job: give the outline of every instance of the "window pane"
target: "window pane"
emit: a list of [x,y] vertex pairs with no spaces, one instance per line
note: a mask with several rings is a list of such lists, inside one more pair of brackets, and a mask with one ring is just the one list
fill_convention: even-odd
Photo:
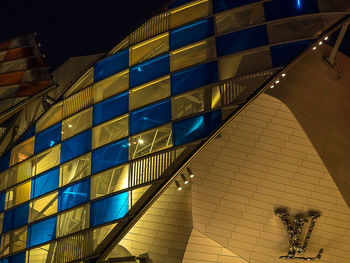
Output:
[[78,207],[69,211],[63,213],[57,216],[57,228],[56,233],[57,237],[61,237],[87,228],[89,227],[89,204],[85,204],[84,206]]
[[207,0],[200,0],[188,4],[184,6],[181,6],[175,9],[171,10],[171,15],[170,19],[171,23],[171,28],[173,28],[190,22],[202,17],[209,15],[210,8],[209,5],[209,1]]
[[31,198],[32,199],[33,199],[49,192],[54,190],[58,188],[59,182],[59,169],[58,167],[56,168],[51,170],[43,174],[32,179]]
[[120,194],[110,197],[91,203],[90,220],[90,225],[91,227],[95,226],[115,220],[123,217],[127,214],[129,207],[129,196],[128,191]]
[[12,148],[11,155],[10,166],[11,166],[22,161],[26,159],[34,154],[34,143],[35,137],[33,137],[29,139]]
[[206,88],[198,90],[192,91],[188,93],[177,96],[172,98],[172,103],[171,101],[172,109],[172,120],[176,119],[200,112],[210,110],[211,102],[211,88]]
[[11,152],[9,151],[5,153],[0,157],[0,172],[4,171],[9,168],[10,161],[11,157]]
[[171,123],[163,126],[157,127],[157,128],[135,136],[131,137],[130,138],[131,151],[130,154],[132,159],[134,159],[150,153],[162,150],[168,148],[172,146],[172,136]]
[[[33,176],[34,174],[34,158],[29,159],[31,160],[27,160],[12,168],[12,172],[14,172],[10,175],[13,177],[16,176],[16,182],[18,183],[23,181]],[[15,178],[12,178],[11,181],[13,182]],[[17,172],[17,176],[16,175]]]
[[28,232],[29,242],[28,246],[31,247],[48,241],[52,240],[56,238],[56,217],[54,217],[29,226]]
[[34,200],[30,202],[29,209],[29,219],[28,223],[38,220],[53,214],[57,213],[58,196],[58,192],[56,190],[56,192],[45,196]]
[[3,219],[4,213],[0,213],[0,235],[2,233],[3,221]]
[[126,139],[124,140],[112,143],[97,149],[92,152],[92,172],[93,174],[101,171],[111,167],[128,161],[128,153],[129,149],[128,140]]
[[[223,13],[219,14],[215,17],[216,30],[217,34],[222,34],[222,33],[231,31],[248,26],[265,22],[265,16],[264,11],[262,3],[261,5],[244,7],[239,9],[233,9]],[[235,1],[226,1],[231,3],[235,3]]]
[[55,249],[56,243],[54,242],[37,248],[32,249],[27,252],[27,259],[26,263],[40,263],[47,262],[45,263],[52,262],[53,261],[48,260],[48,257],[51,258],[52,254],[55,253]]
[[174,51],[170,52],[170,66],[171,72],[175,71],[179,69],[183,68],[203,62],[216,57],[215,39],[208,39]]
[[169,50],[169,33],[165,33],[161,35],[160,35],[136,45],[130,48],[130,66],[139,63],[166,52]]
[[128,136],[129,132],[129,120],[128,115],[125,115],[121,117],[104,123],[98,126],[94,127],[92,131],[93,133],[92,143],[92,147],[93,149],[101,146],[124,137]]
[[151,186],[149,185],[142,187],[136,189],[132,191],[131,190],[132,198],[132,206],[136,205],[135,204],[142,196],[148,189]]
[[129,85],[129,70],[124,70],[126,71],[121,72],[99,82],[95,84],[93,89],[94,93],[94,102],[96,103],[119,93],[128,89]]
[[166,76],[161,78],[133,89],[130,91],[129,98],[129,109],[132,110],[137,108],[151,103],[162,99],[170,96],[170,76]]
[[12,252],[16,252],[20,250],[25,249],[27,244],[27,226],[24,227],[19,229],[18,229],[12,232],[12,244],[10,250]]
[[36,166],[35,170],[36,174],[39,174],[57,165],[59,165],[60,161],[60,157],[61,145],[57,145],[57,146],[51,148],[39,154],[35,157],[35,162]]
[[114,224],[109,224],[109,225],[97,228],[96,227],[93,231],[93,250],[95,250],[99,244],[103,241],[110,232],[117,224],[118,223],[112,223]]
[[23,183],[16,186],[7,190],[6,195],[5,205],[5,209],[8,209],[14,206],[25,202],[29,200],[30,199],[31,183],[30,181]]
[[91,199],[93,199],[115,192],[124,189],[128,187],[128,179],[129,165],[124,165],[103,172],[99,174],[92,177],[91,180]]
[[213,0],[214,13],[215,12],[220,12],[229,9],[234,8],[252,3],[259,1],[261,0],[234,0],[236,1],[228,0]]
[[62,142],[61,147],[61,163],[65,162],[78,156],[88,152],[91,150],[91,129],[88,130],[83,132],[77,135]]
[[170,99],[162,102],[151,105],[136,111],[130,113],[130,134],[134,134],[142,131],[171,121],[171,104]]
[[29,205],[28,203],[11,210],[9,210],[4,213],[3,228],[3,233],[22,226],[26,225],[28,222],[28,215]]
[[68,186],[59,190],[59,198],[58,203],[59,211],[62,211],[78,205],[86,202],[90,200],[90,178],[89,178],[73,185]]
[[36,140],[35,141],[35,154],[36,154],[44,150],[57,144],[61,139],[61,123],[57,123],[59,124],[54,125],[47,129],[39,133],[35,136]]
[[63,186],[67,184],[75,181],[90,175],[91,171],[91,153],[87,154],[79,157],[60,166],[60,179],[59,186]]
[[58,102],[50,107],[50,109],[45,113],[43,117],[38,120],[36,124],[36,132],[37,132],[41,131],[62,120],[63,113],[62,115],[63,107],[63,102]]
[[88,108],[88,109],[78,113],[67,119],[62,122],[62,140],[64,140],[84,130],[92,126],[92,107]]

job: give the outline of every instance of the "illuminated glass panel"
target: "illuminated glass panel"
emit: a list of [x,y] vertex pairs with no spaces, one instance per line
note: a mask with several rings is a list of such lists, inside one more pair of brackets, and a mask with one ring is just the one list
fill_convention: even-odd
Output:
[[61,147],[61,163],[65,162],[76,157],[85,153],[86,153],[91,150],[91,129],[88,130],[77,135],[62,142]]
[[[31,177],[34,173],[34,158],[31,158],[31,159],[24,161],[18,165],[10,169],[10,176],[12,177],[16,177],[16,182],[18,183],[23,181]],[[13,182],[15,178],[11,178],[11,182]]]
[[3,228],[3,233],[22,226],[26,225],[28,222],[28,215],[29,205],[28,203],[23,205],[7,211],[4,213]]
[[28,222],[30,223],[37,220],[41,219],[53,214],[57,213],[58,199],[58,191],[55,192],[47,195],[36,199],[30,202],[29,207],[29,218]]
[[11,233],[8,233],[1,235],[0,250],[0,256],[4,256],[9,254],[10,240]]
[[161,54],[167,52],[169,49],[169,33],[164,33],[141,43],[133,46],[130,49],[130,66],[133,65],[137,64]]
[[26,259],[27,259],[26,263],[38,263],[49,262],[48,257],[54,253],[55,249],[55,243],[51,243],[46,245],[32,249],[28,251],[27,252]]
[[117,140],[121,138],[126,137],[129,133],[129,119],[127,114],[116,119],[111,120],[93,128],[92,131],[92,147],[93,149],[109,143]]
[[97,149],[92,152],[92,172],[93,174],[101,171],[111,167],[125,162],[128,161],[128,156],[129,148],[128,141],[129,140],[125,139],[120,141],[112,143]]
[[228,0],[213,0],[213,8],[215,13],[218,12],[224,11],[225,10],[234,8],[252,3],[260,1],[261,0],[234,0],[236,1]]
[[59,164],[60,162],[60,157],[61,145],[57,145],[35,156],[35,174],[39,174]]
[[59,191],[58,204],[58,211],[62,211],[73,207],[86,202],[90,200],[90,178],[89,178],[75,184],[62,188]]
[[35,137],[33,137],[23,142],[12,148],[11,155],[10,166],[11,166],[24,160],[28,158],[34,154],[34,143]]
[[85,229],[89,227],[89,204],[85,204],[85,205],[78,207],[58,215],[57,218],[57,228],[56,233],[57,237],[59,237],[67,235]]
[[94,176],[92,176],[91,181],[91,200],[114,192],[119,191],[128,187],[128,179],[129,165],[123,165],[103,172]]
[[128,191],[120,194],[100,200],[91,203],[90,208],[90,223],[91,227],[95,226],[115,220],[124,217],[128,213],[129,205],[129,196]]
[[90,175],[91,171],[91,153],[87,153],[86,155],[80,156],[75,159],[68,162],[60,166],[60,175],[59,186],[63,186],[67,184],[75,181]]
[[166,100],[141,109],[130,113],[130,134],[134,134],[142,131],[171,121],[171,104],[170,100]]
[[209,60],[216,57],[215,39],[207,39],[196,43],[171,52],[170,55],[170,66],[171,72],[193,65]]
[[62,123],[62,140],[66,139],[87,129],[91,127],[92,125],[92,107],[89,108],[76,114],[69,118],[64,120]]
[[10,246],[10,251],[12,252],[16,252],[26,248],[27,242],[27,226],[26,226],[12,232],[12,243]]
[[207,136],[217,127],[218,127],[221,122],[221,110],[216,110],[218,111],[209,112],[202,115],[190,118],[173,123],[174,137],[174,143],[176,146],[196,140]]
[[2,233],[3,223],[3,219],[4,213],[0,213],[0,235]]
[[41,131],[62,120],[63,112],[63,102],[59,102],[51,106],[49,110],[45,113],[43,117],[39,119],[36,123],[36,132],[37,132]]
[[118,223],[113,223],[108,225],[96,228],[93,231],[93,241],[92,239],[93,246],[93,250],[95,250],[99,244],[103,241],[110,232],[117,224]]
[[113,118],[119,116],[128,112],[128,107],[129,109],[128,103],[129,99],[128,97],[129,93],[128,92],[124,92],[115,96],[105,100],[93,106],[93,124],[94,126]]
[[121,71],[129,67],[129,50],[127,49],[112,55],[96,63],[94,67],[94,81],[97,82],[108,77]]
[[58,188],[59,182],[59,168],[57,167],[43,174],[32,179],[31,195],[31,199],[33,199],[49,192],[54,190]]
[[31,183],[30,181],[24,183],[14,186],[16,187],[9,188],[6,193],[5,208],[6,209],[8,209],[12,207],[25,202],[29,200],[30,199]]
[[27,247],[31,247],[52,240],[56,238],[56,217],[51,218],[32,225],[28,227],[28,236],[29,242],[27,246]]
[[35,146],[34,150],[35,154],[36,154],[44,150],[57,144],[61,139],[61,123],[57,123],[59,124],[54,125],[47,129],[39,133],[35,136]]

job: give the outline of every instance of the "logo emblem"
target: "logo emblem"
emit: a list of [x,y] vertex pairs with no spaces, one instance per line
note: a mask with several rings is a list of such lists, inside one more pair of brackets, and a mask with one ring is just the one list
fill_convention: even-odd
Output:
[[305,223],[309,222],[307,219],[301,216],[296,216],[294,219],[294,224],[291,223],[289,219],[289,215],[287,210],[279,208],[275,210],[275,215],[279,217],[282,221],[289,236],[289,250],[287,256],[280,256],[280,259],[284,259],[288,260],[295,259],[309,261],[315,261],[320,260],[324,249],[320,249],[319,253],[314,257],[295,257],[296,254],[300,255],[304,254],[308,244],[313,229],[315,225],[316,220],[320,215],[314,212],[310,212],[308,217],[311,217],[311,220],[309,228],[304,241],[303,245],[301,245],[301,234]]

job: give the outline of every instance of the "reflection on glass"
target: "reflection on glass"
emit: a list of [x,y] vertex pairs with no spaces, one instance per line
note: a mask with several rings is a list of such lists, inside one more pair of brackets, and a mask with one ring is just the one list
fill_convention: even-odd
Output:
[[66,139],[92,126],[92,107],[89,108],[79,113],[78,113],[67,119],[62,122],[62,140]]
[[29,139],[12,148],[11,155],[10,166],[11,166],[17,163],[21,162],[34,154],[34,145],[35,137],[33,137]]
[[128,134],[129,123],[128,119],[128,115],[124,115],[120,117],[104,123],[98,126],[97,126],[92,129],[92,148],[94,149],[101,146],[113,141],[114,141],[127,136]]
[[75,208],[71,210],[58,215],[57,218],[57,222],[56,237],[59,237],[67,235],[71,233],[74,233],[89,227],[89,204],[88,204],[83,205],[83,206]]
[[59,102],[51,106],[51,107],[44,115],[44,116],[39,119],[36,124],[36,132],[37,132],[41,131],[50,126],[62,120],[62,118],[63,102]]
[[95,103],[99,102],[107,98],[117,94],[128,89],[129,85],[129,70],[125,70],[125,71],[120,72],[94,84],[93,92],[94,102]]
[[175,28],[176,27],[190,22],[202,17],[209,15],[210,10],[209,1],[207,0],[199,0],[190,3],[186,5],[183,5],[170,11],[170,22],[171,28]]
[[140,63],[146,60],[166,52],[169,50],[169,33],[164,33],[153,38],[145,41],[130,48],[130,50],[129,57],[130,55],[129,62],[130,66]]
[[91,199],[93,199],[115,192],[124,189],[128,187],[128,179],[129,165],[123,165],[103,172],[92,177],[91,180]]
[[208,39],[203,41],[202,41],[171,52],[170,55],[170,66],[171,72],[176,71],[176,70],[200,63],[216,57],[215,39]]
[[30,223],[37,220],[41,219],[53,214],[57,213],[58,196],[58,192],[57,191],[55,192],[47,195],[36,199],[30,202],[29,209],[29,217],[28,222]]
[[131,148],[130,155],[131,159],[134,159],[150,153],[154,152],[168,148],[172,146],[172,134],[171,123],[166,125],[157,127],[157,128],[150,130],[138,135],[130,137],[129,142]]
[[90,175],[91,171],[91,153],[88,153],[88,154],[81,156],[66,163],[60,166],[60,176],[59,185],[60,187]]
[[31,182],[29,181],[24,183],[23,183],[11,188],[7,190],[5,200],[5,209],[8,209],[14,206],[25,202],[29,200],[30,198],[31,186]]

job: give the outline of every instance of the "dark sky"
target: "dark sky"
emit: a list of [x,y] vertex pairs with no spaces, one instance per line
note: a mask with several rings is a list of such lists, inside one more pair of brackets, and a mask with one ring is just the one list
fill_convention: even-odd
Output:
[[42,45],[41,51],[47,55],[46,61],[52,70],[56,68],[68,58],[72,56],[86,55],[108,51],[127,35],[155,13],[161,11],[169,2],[169,0],[95,0],[24,0],[0,0],[0,7],[1,12],[0,19],[0,42],[16,36],[34,32],[38,32],[37,39]]

